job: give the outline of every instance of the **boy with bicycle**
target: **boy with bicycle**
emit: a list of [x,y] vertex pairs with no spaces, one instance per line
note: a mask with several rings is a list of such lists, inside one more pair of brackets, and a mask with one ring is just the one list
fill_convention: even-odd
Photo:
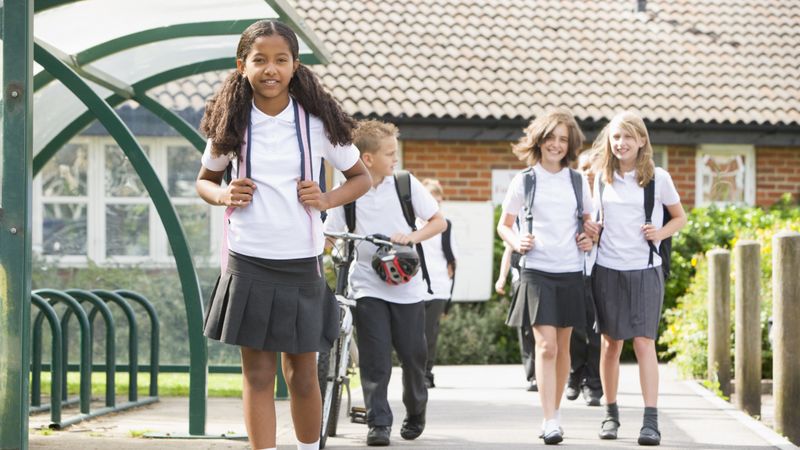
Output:
[[[365,242],[358,246],[357,254],[350,275],[350,293],[356,300],[355,317],[361,381],[367,413],[368,432],[366,441],[368,446],[389,446],[393,417],[388,400],[387,391],[392,369],[392,347],[396,351],[403,368],[403,402],[407,412],[400,431],[402,438],[409,440],[417,438],[424,431],[427,394],[425,383],[425,371],[427,355],[425,333],[425,308],[423,299],[428,288],[420,270],[412,276],[396,278],[387,273],[394,267],[401,267],[400,262],[385,254],[375,259],[376,246]],[[354,135],[354,141],[372,177],[372,188],[354,204],[355,217],[352,232],[363,235],[379,233],[390,237],[392,242],[399,245],[415,245],[445,230],[447,223],[439,211],[437,202],[415,177],[410,176],[410,196],[413,215],[428,222],[416,231],[407,221],[394,175],[394,170],[397,163],[398,129],[392,124],[371,120],[359,123]],[[326,231],[344,231],[348,225],[344,206],[329,211],[325,226]]]

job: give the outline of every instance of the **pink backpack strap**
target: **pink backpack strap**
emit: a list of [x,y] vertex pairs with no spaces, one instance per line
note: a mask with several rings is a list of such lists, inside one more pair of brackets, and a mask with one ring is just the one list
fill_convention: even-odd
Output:
[[[223,221],[223,234],[220,249],[220,260],[221,274],[225,274],[227,268],[228,258],[228,238],[230,219],[231,216],[236,209],[232,206],[228,206],[225,211]],[[251,138],[250,127],[248,127],[245,140],[242,145],[238,159],[238,164],[235,177],[240,178],[243,172],[247,178],[249,173],[248,168],[248,151],[250,148],[249,143]]]
[[[296,127],[296,132],[301,155],[301,180],[313,180],[313,167],[310,140],[310,118],[308,113],[299,102],[295,99],[293,103],[294,107]],[[315,229],[316,221],[310,207],[304,207],[310,222],[310,239],[313,246],[316,246],[317,233],[315,233]],[[319,261],[317,261],[317,271],[319,276],[321,276],[321,269],[319,265]]]

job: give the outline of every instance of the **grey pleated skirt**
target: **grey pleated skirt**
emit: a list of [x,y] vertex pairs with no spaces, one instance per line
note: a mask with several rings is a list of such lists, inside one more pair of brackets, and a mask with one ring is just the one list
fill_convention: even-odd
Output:
[[317,263],[322,264],[318,257],[284,260],[271,260],[247,256],[230,252],[227,271],[219,277],[206,310],[204,324],[204,335],[211,339],[230,344],[268,351],[292,353],[316,352],[330,349],[338,334],[339,311],[337,303],[324,278],[317,274]]
[[617,340],[624,340],[636,337],[646,337],[656,340],[664,294],[664,285],[661,266],[653,267],[641,270],[621,271],[611,269],[595,264],[592,281],[599,331]]
[[524,269],[510,308],[506,324],[513,327],[523,327],[523,318],[527,315],[530,325],[549,325],[557,327],[583,327],[586,320],[583,276],[582,272],[562,273],[551,273],[530,269]]

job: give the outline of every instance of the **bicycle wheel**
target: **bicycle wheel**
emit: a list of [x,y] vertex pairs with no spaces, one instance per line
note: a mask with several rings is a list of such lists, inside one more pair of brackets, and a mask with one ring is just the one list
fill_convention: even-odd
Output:
[[[343,392],[342,378],[337,376],[335,382],[333,384],[333,390],[331,398],[331,406],[329,414],[329,421],[328,430],[329,436],[336,436]],[[343,348],[342,339],[340,338],[340,344],[337,348],[338,359],[337,368],[337,374],[341,367],[342,363],[347,364],[347,361],[342,361],[342,358],[349,359],[348,349]]]
[[338,379],[338,365],[339,357],[340,339],[337,339],[332,349],[328,352],[320,352],[318,359],[318,376],[320,380],[320,386],[322,402],[322,412],[320,434],[320,449],[324,448],[328,436],[332,435],[329,428],[331,411],[333,400],[333,396],[336,391],[336,385],[339,384]]

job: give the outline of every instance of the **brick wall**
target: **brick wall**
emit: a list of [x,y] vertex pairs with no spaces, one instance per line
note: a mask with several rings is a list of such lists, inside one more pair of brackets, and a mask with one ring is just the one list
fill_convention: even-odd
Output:
[[669,146],[667,149],[667,168],[675,184],[677,190],[681,198],[681,202],[685,209],[689,209],[693,208],[695,204],[696,194],[696,149],[692,146]]
[[796,202],[800,197],[800,149],[794,148],[776,148],[762,147],[756,149],[756,201],[759,206],[769,206],[775,202],[785,193],[791,193]]
[[484,201],[491,200],[491,170],[496,169],[522,169],[526,166],[511,153],[510,142],[501,141],[489,142],[447,141],[403,141],[403,167],[420,179],[431,177],[439,179],[443,186],[446,199],[456,201]]
[[[403,165],[420,179],[430,177],[439,178],[445,190],[447,200],[464,201],[482,201],[491,200],[491,170],[496,169],[524,169],[524,164],[518,161],[510,149],[511,142],[427,141],[403,141]],[[756,201],[758,206],[769,206],[779,199],[784,192],[791,192],[796,200],[800,198],[800,148],[756,148]],[[689,209],[694,208],[696,195],[696,148],[692,146],[668,146],[668,169],[674,181],[683,205]]]

